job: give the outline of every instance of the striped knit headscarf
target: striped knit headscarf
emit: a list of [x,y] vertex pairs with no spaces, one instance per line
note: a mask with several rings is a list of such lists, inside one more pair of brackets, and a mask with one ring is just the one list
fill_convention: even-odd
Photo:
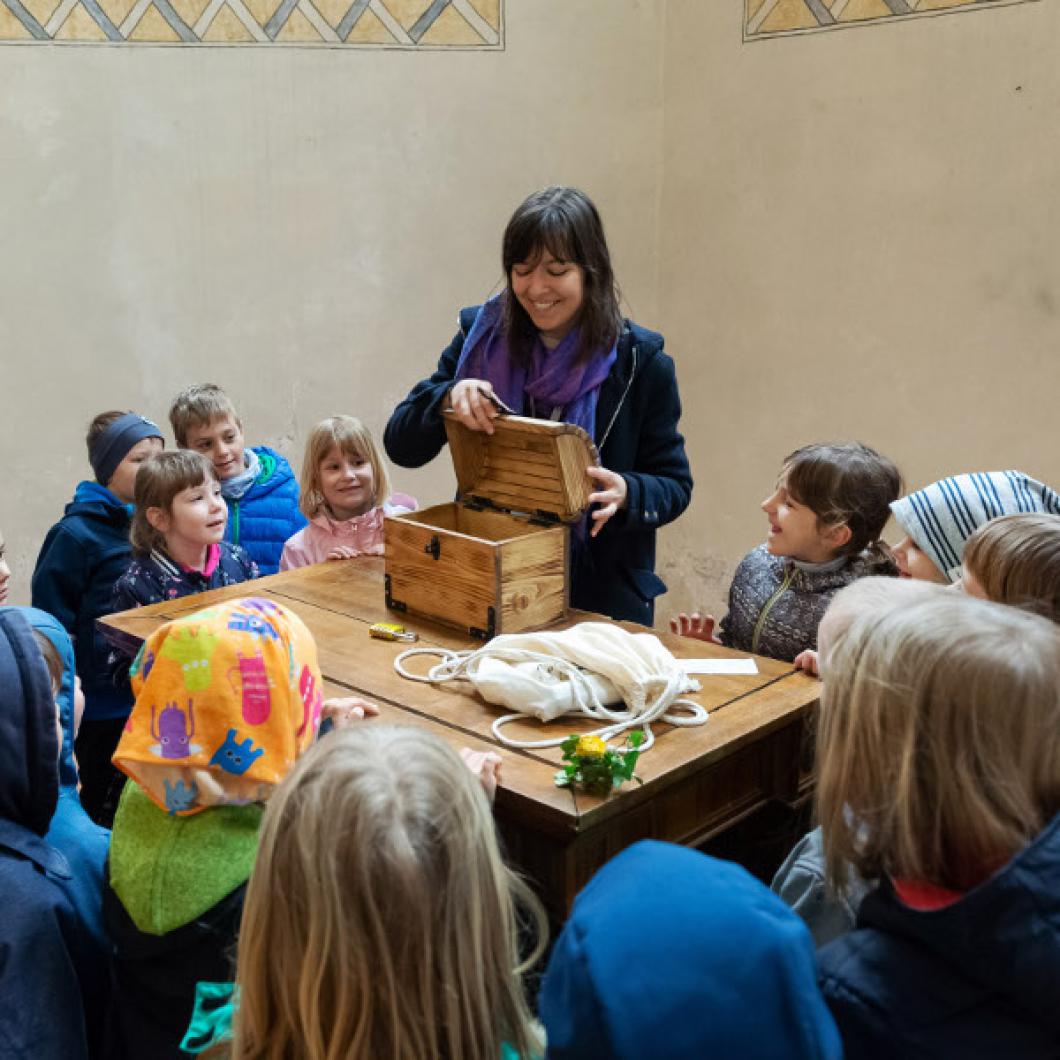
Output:
[[964,548],[968,538],[978,527],[999,516],[1033,512],[1037,513],[1060,514],[1060,496],[1051,488],[1019,471],[1005,471],[964,474],[943,479],[892,502],[890,506],[895,519],[916,544],[953,583],[960,577]]

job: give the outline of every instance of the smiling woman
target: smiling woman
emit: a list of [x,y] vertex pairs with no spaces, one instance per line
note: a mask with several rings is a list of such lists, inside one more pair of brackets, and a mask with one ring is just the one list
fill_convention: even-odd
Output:
[[663,337],[621,317],[608,247],[599,213],[584,192],[570,187],[550,187],[529,197],[512,215],[501,242],[506,289],[483,305],[459,312],[460,331],[442,355],[434,375],[418,384],[392,414],[383,437],[388,455],[398,466],[419,467],[434,459],[447,441],[441,413],[448,405],[468,429],[492,434],[499,407],[508,407],[523,415],[572,423],[589,432],[599,450],[602,466],[588,469],[594,491],[585,533],[576,533],[571,563],[571,605],[615,617],[652,624],[655,598],[667,588],[654,572],[656,530],[680,516],[690,501],[692,479],[678,426],[681,410],[673,362],[663,351]]

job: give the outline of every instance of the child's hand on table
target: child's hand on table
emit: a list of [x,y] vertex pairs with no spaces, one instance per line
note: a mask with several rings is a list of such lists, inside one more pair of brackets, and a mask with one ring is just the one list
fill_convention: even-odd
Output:
[[500,778],[502,759],[499,755],[493,752],[474,751],[469,748],[462,748],[459,752],[461,758],[470,770],[478,779],[491,803],[494,801],[497,785]]
[[808,649],[796,656],[793,663],[796,669],[804,671],[807,675],[819,677],[819,656],[817,651]]
[[698,612],[694,612],[690,615],[683,612],[670,620],[671,632],[684,637],[701,640],[710,643],[721,644],[720,639],[713,633],[716,622],[713,616],[703,615]]
[[350,546],[337,546],[327,553],[327,560],[332,561],[356,558],[361,554],[359,550]]
[[356,696],[329,699],[324,702],[321,714],[322,721],[330,721],[333,729],[343,728],[371,716],[377,716],[380,708],[372,702]]

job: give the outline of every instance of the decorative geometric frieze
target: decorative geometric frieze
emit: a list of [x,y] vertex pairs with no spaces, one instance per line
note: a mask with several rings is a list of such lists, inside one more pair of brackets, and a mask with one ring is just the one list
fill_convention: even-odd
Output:
[[745,0],[744,40],[754,40],[772,36],[812,32],[858,24],[876,24],[887,21],[1004,6],[1036,0]]
[[0,43],[84,43],[196,45],[314,45],[326,47],[452,48],[503,49],[504,0],[0,0]]

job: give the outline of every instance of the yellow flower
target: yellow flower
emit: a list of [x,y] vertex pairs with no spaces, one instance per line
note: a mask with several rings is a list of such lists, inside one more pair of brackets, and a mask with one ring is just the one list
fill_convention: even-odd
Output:
[[605,754],[607,747],[605,741],[598,736],[592,735],[584,735],[579,738],[575,751],[578,756],[589,758],[600,758]]

